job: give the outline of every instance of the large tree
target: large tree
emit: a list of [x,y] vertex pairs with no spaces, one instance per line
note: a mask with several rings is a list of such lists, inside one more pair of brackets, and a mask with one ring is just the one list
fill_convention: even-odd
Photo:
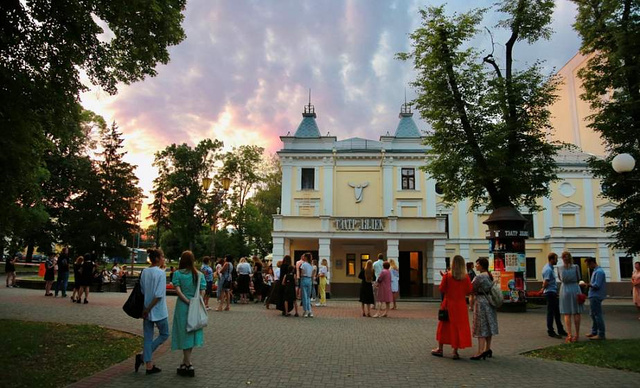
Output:
[[604,214],[615,221],[607,225],[607,231],[612,232],[616,239],[614,246],[630,253],[640,253],[640,175],[638,166],[631,173],[617,174],[610,166],[612,158],[621,153],[628,153],[640,162],[640,0],[574,0],[578,7],[578,15],[574,26],[582,38],[581,52],[589,57],[587,64],[580,72],[585,92],[582,96],[596,113],[591,116],[589,127],[600,134],[605,143],[608,155],[605,159],[591,158],[590,164],[596,176],[602,179],[605,196],[618,204],[617,208]]
[[[159,175],[154,181],[154,195],[162,193],[162,202],[156,200],[152,205],[152,218],[154,222],[165,224],[182,247],[193,249],[196,238],[200,233],[203,225],[208,216],[205,211],[207,200],[207,195],[202,186],[203,178],[210,177],[215,163],[220,157],[219,152],[223,145],[219,140],[204,139],[194,147],[185,144],[179,145],[173,144],[156,153],[154,164],[159,169]],[[161,246],[164,246],[164,242],[161,237]]]
[[92,83],[113,94],[118,83],[131,83],[155,74],[156,63],[167,63],[169,59],[167,47],[179,43],[185,36],[180,24],[186,0],[156,0],[151,3],[125,0],[6,0],[0,2],[0,131],[0,172],[0,239],[18,229],[33,213],[29,207],[40,197],[42,185],[50,176],[43,158],[54,142],[65,137],[79,118],[77,106],[80,92],[86,88],[81,81],[81,74],[85,74]]
[[507,29],[509,38],[504,45],[504,52],[494,56],[495,44],[483,53],[471,46],[471,41],[478,33],[485,10],[476,10],[448,17],[443,7],[431,7],[421,10],[422,26],[410,35],[413,45],[411,52],[398,54],[399,59],[412,60],[418,75],[413,83],[418,95],[414,102],[422,117],[431,124],[433,131],[426,138],[431,158],[425,170],[438,181],[444,192],[444,200],[452,204],[468,197],[473,207],[485,206],[490,209],[525,206],[537,210],[536,199],[549,194],[549,182],[556,178],[554,157],[558,147],[546,141],[546,134],[551,130],[548,107],[554,100],[555,79],[543,74],[539,63],[518,68],[514,65],[516,44],[520,42],[533,43],[540,39],[548,39],[551,34],[550,25],[554,4],[552,0],[505,1],[498,5],[498,11],[507,16],[496,27]]

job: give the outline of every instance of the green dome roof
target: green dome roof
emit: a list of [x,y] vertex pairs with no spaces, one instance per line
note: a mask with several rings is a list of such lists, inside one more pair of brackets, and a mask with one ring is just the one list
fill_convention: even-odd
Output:
[[420,138],[421,134],[412,117],[414,115],[411,113],[403,113],[405,112],[399,114],[400,120],[398,125],[394,136],[398,138]]
[[299,125],[295,133],[294,137],[314,138],[321,137],[320,132],[315,119],[315,116],[305,115],[303,113],[303,119]]

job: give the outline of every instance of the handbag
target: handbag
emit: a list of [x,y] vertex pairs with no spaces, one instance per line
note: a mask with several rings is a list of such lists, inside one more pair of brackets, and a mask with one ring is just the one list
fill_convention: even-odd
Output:
[[141,290],[140,280],[142,272],[141,272],[140,276],[126,302],[122,307],[126,314],[133,318],[138,319],[142,318],[144,307],[144,296]]
[[438,320],[441,321],[449,321],[449,317],[448,310],[446,309],[440,309],[438,312]]
[[576,295],[577,299],[577,303],[580,305],[583,305],[585,303],[586,299],[586,295],[583,293],[581,292]]
[[186,328],[187,332],[191,332],[204,328],[208,323],[208,317],[205,305],[202,296],[201,298],[199,287],[202,274],[199,273],[198,280],[195,286],[195,293],[193,297],[190,301],[188,309],[187,320]]

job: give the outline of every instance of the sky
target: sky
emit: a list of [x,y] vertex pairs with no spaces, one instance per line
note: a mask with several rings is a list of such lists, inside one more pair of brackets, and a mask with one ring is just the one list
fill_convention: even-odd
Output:
[[[183,25],[187,38],[178,45],[170,48],[170,63],[156,67],[158,75],[134,84],[120,86],[117,95],[111,96],[95,87],[80,96],[84,107],[102,115],[108,122],[116,121],[124,136],[125,160],[134,164],[148,203],[153,202],[150,192],[157,170],[152,166],[154,153],[173,143],[194,145],[206,138],[215,138],[224,142],[226,149],[244,144],[253,144],[265,147],[267,153],[276,153],[281,147],[280,136],[295,132],[310,90],[321,134],[337,136],[339,140],[354,137],[376,139],[387,132],[394,133],[406,90],[408,101],[416,95],[409,84],[416,76],[411,64],[394,59],[396,53],[410,50],[409,34],[421,25],[418,9],[445,2],[430,0],[297,0],[191,0],[187,2]],[[552,26],[555,32],[551,39],[529,46],[523,42],[517,45],[514,54],[519,65],[543,59],[546,72],[552,73],[559,69],[578,52],[580,41],[572,26],[576,13],[575,6],[569,0],[557,0]],[[497,44],[494,57],[501,59],[507,35],[494,27],[501,15],[489,9],[482,24],[492,30]],[[497,0],[448,0],[446,7],[447,13],[464,12],[477,7],[491,7]],[[481,50],[491,50],[489,33],[480,33],[471,44]],[[429,126],[415,114],[414,118],[421,131]],[[147,207],[143,206],[143,221],[148,213]]]

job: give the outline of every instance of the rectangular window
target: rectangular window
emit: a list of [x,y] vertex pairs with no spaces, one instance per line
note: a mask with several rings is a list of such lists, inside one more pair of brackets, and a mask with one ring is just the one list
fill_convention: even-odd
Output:
[[356,276],[355,272],[356,264],[356,255],[354,254],[347,254],[346,257],[346,276]]
[[525,225],[525,231],[526,229],[529,233],[529,238],[534,238],[534,223],[533,219],[534,215],[532,214],[523,214],[524,218],[526,218],[528,222]]
[[315,169],[313,168],[302,168],[301,171],[301,189],[304,190],[313,190],[316,188],[314,187],[315,181]]
[[627,257],[619,257],[620,278],[623,279],[629,279],[632,277],[633,269],[633,258],[629,256],[625,256]]
[[402,168],[401,171],[402,185],[402,189],[405,190],[414,190],[415,188],[415,169],[413,168]]
[[526,257],[526,278],[529,279],[536,279],[537,277],[536,257]]
[[361,254],[361,258],[360,259],[361,263],[361,267],[363,270],[367,262],[370,258],[370,255],[368,254]]

